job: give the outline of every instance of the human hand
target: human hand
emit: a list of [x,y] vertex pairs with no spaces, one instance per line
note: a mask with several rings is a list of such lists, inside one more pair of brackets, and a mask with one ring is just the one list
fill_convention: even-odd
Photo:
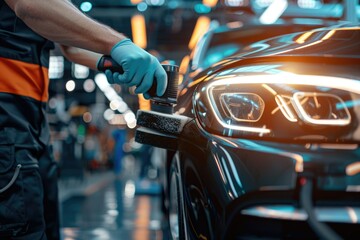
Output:
[[106,71],[104,72],[106,76],[108,81],[110,84],[114,84],[115,83],[114,80],[114,76],[115,78],[120,74],[117,72],[113,73],[111,70],[107,69],[108,70],[104,70]]
[[135,94],[144,93],[144,95],[147,99],[149,97],[147,93],[153,84],[153,81],[156,80],[157,86],[156,93],[158,96],[162,96],[166,90],[167,84],[167,75],[165,71],[157,59],[144,50],[133,43],[132,43],[130,39],[126,39],[119,42],[113,47],[111,51],[111,55],[112,59],[116,61],[123,69],[124,73],[121,74],[116,72],[111,74],[111,71],[105,71],[105,73],[108,78],[109,82],[126,84],[128,87],[136,86]]
[[[114,79],[118,79],[119,75],[119,72],[114,72],[114,74],[111,70],[107,69],[108,70],[104,70],[106,71],[104,72],[106,76],[108,81],[111,84],[115,84]],[[148,92],[144,92],[146,93],[143,93],[143,97],[146,99],[150,99],[151,97],[151,96]],[[159,95],[160,96],[163,94]]]

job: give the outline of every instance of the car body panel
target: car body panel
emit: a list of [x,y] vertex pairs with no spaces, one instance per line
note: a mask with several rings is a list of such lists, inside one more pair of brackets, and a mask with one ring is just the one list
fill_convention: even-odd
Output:
[[[194,228],[193,237],[206,236],[210,239],[220,239],[226,231],[232,232],[229,226],[229,216],[240,206],[236,211],[261,204],[274,202],[270,197],[261,199],[262,193],[269,193],[278,203],[285,203],[296,207],[297,188],[299,173],[297,169],[301,165],[303,170],[318,173],[321,177],[317,178],[318,196],[323,195],[319,192],[341,192],[344,199],[336,198],[335,202],[346,205],[349,199],[359,198],[359,193],[353,190],[358,188],[360,181],[359,174],[351,176],[344,175],[347,167],[358,163],[359,150],[357,143],[345,143],[341,144],[337,141],[326,143],[317,140],[313,141],[305,141],[299,144],[288,144],[294,132],[286,133],[287,137],[279,139],[275,142],[219,136],[203,129],[199,122],[195,121],[185,127],[182,137],[187,140],[179,144],[178,152],[181,157],[183,182],[186,192],[187,208],[193,210],[186,213],[192,226],[200,222],[209,222],[207,227]],[[210,82],[229,76],[233,78],[260,74],[273,75],[283,72],[298,74],[328,76],[359,80],[360,74],[359,66],[360,34],[359,28],[313,30],[308,36],[314,35],[302,43],[295,42],[306,33],[287,35],[279,38],[275,38],[251,45],[241,53],[223,61],[197,75],[197,77],[180,91],[176,112],[194,119],[193,104],[196,93],[200,92],[202,87]],[[247,203],[246,199],[249,193],[259,197]],[[238,199],[244,200],[242,204],[235,203]],[[287,130],[286,124],[279,127]],[[260,52],[258,46],[263,46]],[[359,203],[349,201],[354,205]],[[278,193],[282,198],[276,197]],[[198,141],[200,135],[202,140]]]
[[[327,208],[329,215],[338,212],[341,219],[337,222],[332,218],[322,218],[334,231],[343,237],[350,238],[360,233],[358,222],[360,201],[360,154],[358,129],[360,120],[357,104],[360,80],[360,27],[351,28],[331,28],[311,31],[303,43],[296,42],[304,33],[286,35],[253,44],[239,54],[226,59],[199,73],[180,89],[175,115],[185,116],[189,119],[177,137],[177,149],[173,153],[178,164],[181,187],[183,194],[183,209],[188,239],[228,239],[259,238],[264,237],[280,239],[317,239],[318,237],[301,214],[300,197],[304,179],[313,183],[314,187],[312,199],[319,216],[323,216]],[[264,124],[273,131],[272,134],[227,128],[227,125],[222,129],[211,102],[210,89],[218,83],[222,89],[232,89],[234,83],[245,88],[244,81],[252,82],[255,78],[258,84],[266,83],[274,89],[278,86],[294,86],[295,91],[299,86],[308,87],[306,91],[326,91],[333,88],[344,91],[355,98],[349,98],[351,111],[351,120],[346,126],[313,124],[302,119],[292,122],[287,120],[283,115],[269,116]],[[260,120],[253,122],[241,122],[237,124],[254,127]],[[255,84],[250,89],[241,91],[234,90],[236,94],[258,89]],[[266,106],[273,104],[277,104],[269,98],[264,101]],[[300,85],[290,84],[295,77]],[[343,216],[347,211],[349,215],[346,221]]]
[[249,21],[254,17],[250,17],[245,21],[237,21],[212,28],[205,33],[198,42],[189,55],[184,57],[183,61],[188,63],[180,69],[181,86],[185,85],[195,77],[202,71],[206,69],[215,63],[220,62],[227,57],[229,57],[237,52],[242,52],[249,44],[268,38],[291,33],[309,31],[311,30],[334,25],[336,22],[331,20],[307,21],[284,20],[279,23],[269,24],[262,24]]
[[[283,204],[290,206],[296,206],[296,200],[298,193],[297,187],[299,174],[296,170],[298,164],[303,165],[304,169],[314,171],[323,176],[318,178],[317,183],[320,197],[325,195],[323,202],[330,201],[326,193],[331,192],[335,195],[341,193],[342,197],[332,198],[335,205],[348,204],[349,198],[353,200],[360,196],[356,189],[360,182],[360,174],[349,176],[343,174],[348,166],[358,162],[358,146],[353,144],[306,144],[302,145],[238,139],[209,135],[203,131],[196,132],[196,123],[189,123],[185,128],[180,140],[178,152],[180,157],[182,179],[184,184],[186,209],[191,209],[187,214],[189,224],[198,227],[193,228],[192,237],[206,236],[210,239],[220,239],[223,233],[230,230],[227,224],[231,215],[235,210],[239,212],[244,209],[270,203]],[[201,228],[197,223],[206,222],[210,224]],[[360,206],[360,202],[352,202],[352,205]],[[234,204],[238,199],[242,201],[241,204]],[[344,192],[352,195],[348,197]],[[255,196],[251,199],[251,193]],[[339,164],[339,159],[343,160]]]

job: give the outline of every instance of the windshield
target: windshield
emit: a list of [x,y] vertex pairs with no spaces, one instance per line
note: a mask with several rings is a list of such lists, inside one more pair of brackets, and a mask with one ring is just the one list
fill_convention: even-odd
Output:
[[242,50],[246,46],[254,42],[280,35],[296,32],[300,32],[324,26],[321,25],[293,24],[278,24],[274,25],[250,25],[245,27],[234,29],[224,32],[216,32],[212,35],[207,48],[204,46],[198,60],[198,67],[205,69],[209,67],[213,64]]

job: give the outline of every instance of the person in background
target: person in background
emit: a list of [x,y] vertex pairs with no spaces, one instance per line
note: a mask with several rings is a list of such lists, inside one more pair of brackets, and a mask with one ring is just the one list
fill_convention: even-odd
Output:
[[112,131],[112,136],[115,142],[114,149],[114,155],[113,159],[114,171],[116,175],[119,175],[121,173],[122,169],[122,160],[125,155],[123,148],[123,146],[126,141],[127,134],[126,132],[126,128],[122,126],[120,126]]
[[63,53],[69,60],[89,67],[96,70],[100,59],[105,55],[111,56],[124,70],[124,74],[106,72],[110,83],[123,83],[129,86],[137,86],[136,93],[145,93],[149,90],[155,78],[157,82],[157,95],[162,95],[166,89],[167,81],[166,74],[157,59],[144,50],[134,44],[125,35],[97,22],[85,15],[67,0],[0,0],[0,182],[0,239],[30,240],[47,239],[56,240],[60,239],[59,228],[59,214],[58,210],[56,165],[53,159],[51,148],[49,144],[50,136],[45,110],[48,97],[48,80],[49,51],[53,48],[53,42],[60,44]]
[[85,138],[84,145],[84,155],[87,169],[91,171],[95,170],[99,167],[99,163],[101,160],[101,148],[99,138],[97,133],[98,129],[93,125],[89,125]]

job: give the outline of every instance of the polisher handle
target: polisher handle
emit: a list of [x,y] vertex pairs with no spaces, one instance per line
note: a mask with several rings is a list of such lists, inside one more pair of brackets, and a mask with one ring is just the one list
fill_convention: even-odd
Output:
[[122,67],[116,62],[110,57],[112,56],[103,55],[105,56],[102,56],[98,63],[98,65],[97,67],[99,71],[104,72],[106,71],[104,70],[110,70],[114,73],[115,72],[119,72],[120,74],[124,73],[124,71]]
[[[160,97],[156,95],[157,82],[154,80],[153,84],[147,93],[150,95],[151,99],[157,102],[160,102],[168,104],[176,104],[177,100],[178,79],[178,75],[179,67],[175,65],[162,65],[167,74],[168,78],[168,84],[165,93]],[[110,56],[104,55],[99,61],[97,66],[99,71],[105,72],[105,70],[110,70],[114,73],[115,72],[119,72],[120,74],[124,73],[123,68],[116,62]]]

